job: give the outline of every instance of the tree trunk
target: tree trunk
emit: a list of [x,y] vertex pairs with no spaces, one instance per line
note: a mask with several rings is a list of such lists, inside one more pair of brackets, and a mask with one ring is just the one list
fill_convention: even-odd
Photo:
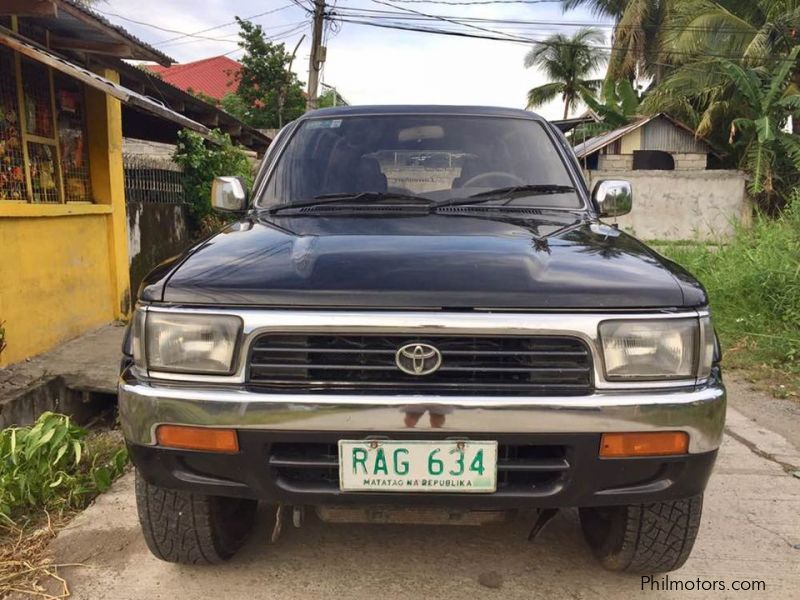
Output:
[[563,118],[565,121],[568,117],[569,113],[569,107],[571,102],[571,98],[567,96],[566,98],[565,96],[565,103],[564,114]]

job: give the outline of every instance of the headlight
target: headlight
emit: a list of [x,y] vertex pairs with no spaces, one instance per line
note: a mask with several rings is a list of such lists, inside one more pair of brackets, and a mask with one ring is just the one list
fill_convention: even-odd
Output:
[[230,374],[234,369],[233,363],[242,327],[242,320],[236,316],[181,314],[136,311],[134,325],[134,362],[141,368],[156,371],[187,373]]
[[[600,335],[603,351],[606,379],[611,381],[693,379],[703,373],[707,376],[713,351],[713,331],[708,321],[703,330],[703,338],[711,337],[712,351],[708,352],[707,339],[703,344],[703,352],[699,353],[701,337],[700,321],[695,318],[682,319],[669,319],[605,321],[600,324]],[[708,361],[708,365],[698,363]]]

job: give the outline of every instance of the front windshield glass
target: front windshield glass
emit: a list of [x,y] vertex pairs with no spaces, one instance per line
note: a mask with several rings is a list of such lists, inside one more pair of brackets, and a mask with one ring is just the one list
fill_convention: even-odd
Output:
[[[289,141],[272,174],[258,205],[264,207],[312,201],[316,198],[339,194],[377,193],[420,196],[435,201],[463,198],[521,186],[573,186],[572,182],[561,158],[541,123],[529,119],[436,115],[387,115],[308,119],[302,123]],[[517,190],[512,197],[498,193],[497,202],[528,206],[564,208],[581,208],[581,201],[576,192],[557,190],[553,193]]]

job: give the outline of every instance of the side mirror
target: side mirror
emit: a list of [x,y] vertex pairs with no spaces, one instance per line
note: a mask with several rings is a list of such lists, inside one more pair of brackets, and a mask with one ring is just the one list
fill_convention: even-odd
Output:
[[244,185],[241,179],[237,177],[224,176],[222,177],[217,177],[213,180],[211,194],[211,204],[214,209],[229,212],[239,212],[247,210],[248,203]]
[[597,183],[592,194],[594,200],[597,204],[601,217],[609,217],[620,216],[629,213],[632,208],[632,189],[631,185],[628,181],[620,180],[602,180]]

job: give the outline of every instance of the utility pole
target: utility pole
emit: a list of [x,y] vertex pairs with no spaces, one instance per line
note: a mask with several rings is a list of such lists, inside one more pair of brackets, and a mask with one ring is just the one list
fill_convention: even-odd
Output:
[[320,70],[325,59],[325,50],[322,46],[322,37],[324,21],[325,0],[314,0],[315,6],[313,24],[312,43],[309,64],[309,74],[307,98],[307,110],[312,110],[317,108],[317,99]]

